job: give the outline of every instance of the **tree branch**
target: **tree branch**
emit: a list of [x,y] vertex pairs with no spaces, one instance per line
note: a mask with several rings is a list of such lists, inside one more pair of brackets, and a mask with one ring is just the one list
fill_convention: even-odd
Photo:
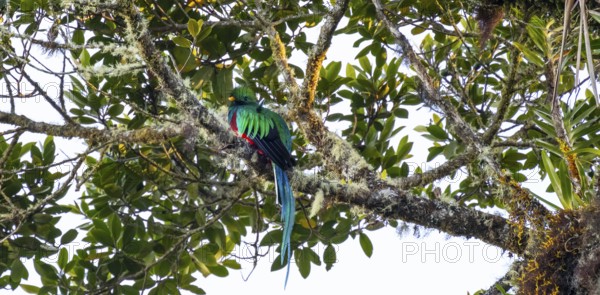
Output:
[[302,86],[302,100],[294,102],[295,108],[311,109],[315,99],[315,94],[320,74],[320,70],[329,48],[335,31],[348,6],[349,0],[343,0],[341,1],[337,1],[333,10],[329,12],[321,29],[317,42],[312,49],[308,59],[305,75],[306,75]]
[[[292,185],[296,190],[306,193],[316,193],[320,188],[339,202],[363,206],[386,218],[400,219],[441,230],[452,235],[467,237],[476,237],[486,242],[517,253],[523,253],[526,235],[515,238],[507,220],[499,216],[481,212],[474,209],[446,203],[439,200],[431,200],[412,196],[399,189],[379,180],[378,175],[371,170],[361,156],[345,141],[327,130],[316,113],[311,110],[300,117],[297,112],[291,111],[300,126],[306,133],[309,140],[323,153],[327,163],[325,168],[329,172],[336,172],[350,177],[363,185],[350,185],[332,184],[313,177],[305,176],[300,172],[296,172]],[[194,95],[185,87],[178,76],[170,69],[154,46],[150,35],[142,21],[140,14],[132,4],[126,4],[121,11],[128,24],[130,33],[149,69],[158,78],[162,91],[176,99],[185,112],[187,112],[219,142],[226,143],[236,142],[223,121],[218,119],[195,99]],[[301,97],[298,86],[292,72],[287,65],[287,58],[284,46],[272,24],[261,18],[260,12],[257,17],[271,41],[274,61],[278,66],[292,95],[297,101]],[[228,149],[227,152],[251,162],[252,153],[245,149]],[[264,169],[253,167],[265,176]]]
[[497,246],[517,254],[524,254],[528,233],[518,237],[508,220],[500,216],[487,213],[471,208],[434,199],[429,199],[415,196],[384,183],[373,183],[368,186],[353,184],[343,185],[338,183],[326,182],[316,177],[306,176],[299,172],[295,172],[293,179],[293,187],[302,192],[313,194],[320,190],[332,197],[335,201],[348,204],[361,206],[385,218],[398,219],[436,229],[452,235],[469,238],[475,237],[489,244]]
[[464,166],[475,159],[477,155],[474,150],[468,148],[465,152],[437,167],[426,171],[422,173],[398,179],[395,183],[399,189],[406,190],[414,187],[423,186],[440,179],[449,175],[461,167]]
[[562,112],[560,106],[560,100],[555,97],[556,90],[554,89],[555,85],[555,79],[559,79],[555,75],[555,68],[551,59],[549,59],[545,68],[545,72],[547,80],[548,92],[548,97],[547,101],[551,101],[551,117],[556,133],[556,138],[559,144],[559,147],[562,153],[562,156],[567,165],[568,176],[576,195],[582,197],[581,185],[581,181],[577,166],[577,154],[570,153],[573,149],[572,144],[566,131]]
[[67,138],[80,138],[92,142],[111,142],[156,144],[180,135],[191,133],[190,129],[194,127],[187,124],[178,125],[170,124],[164,124],[160,129],[156,129],[148,127],[135,130],[105,130],[93,128],[88,128],[77,125],[68,124],[62,125],[58,125],[42,122],[34,121],[25,116],[0,111],[0,123],[3,123],[21,127],[19,130]]
[[[359,175],[366,175],[370,169],[365,160],[352,148],[348,142],[340,138],[336,135],[328,131],[319,115],[310,108],[294,108],[289,111],[289,116],[295,120],[308,139],[316,146],[318,151],[323,153],[324,165],[327,171],[331,172],[338,175],[345,175],[352,177]],[[286,51],[285,47],[273,25],[266,20],[260,12],[256,16],[259,22],[263,24],[263,28],[270,40],[273,53],[273,58],[280,71],[283,76],[293,101],[299,102],[303,101],[302,93],[291,70],[288,65]],[[353,167],[344,170],[343,168],[348,166],[349,156]],[[317,52],[317,48],[312,51]]]
[[134,43],[143,59],[147,64],[148,68],[157,78],[162,90],[168,95],[175,99],[185,116],[189,117],[190,121],[196,121],[212,135],[216,135],[221,137],[221,141],[234,142],[234,137],[222,120],[218,120],[206,107],[199,103],[198,99],[190,90],[186,88],[181,77],[175,74],[168,65],[163,56],[156,48],[153,39],[139,10],[132,2],[123,0],[118,2],[119,10],[127,24],[127,35],[130,37],[128,41]]
[[488,150],[481,139],[463,119],[450,101],[442,98],[439,93],[432,78],[427,72],[425,67],[413,49],[408,40],[386,16],[383,10],[383,6],[380,0],[372,0],[375,7],[378,19],[380,19],[390,32],[408,59],[410,64],[420,80],[431,103],[437,106],[446,116],[449,124],[459,138],[470,146],[485,162],[491,169],[492,175],[501,185],[508,188],[511,193],[501,195],[502,200],[508,207],[511,214],[515,214],[524,223],[526,217],[533,221],[536,225],[544,223],[550,213],[544,206],[531,196],[527,190],[521,187],[519,183],[513,181],[509,174],[505,173],[486,150]]

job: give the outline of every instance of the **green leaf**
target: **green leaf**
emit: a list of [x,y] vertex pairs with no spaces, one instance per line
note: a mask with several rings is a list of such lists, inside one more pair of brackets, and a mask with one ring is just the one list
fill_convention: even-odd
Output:
[[[79,29],[75,29],[73,33],[72,42],[77,45],[82,45],[85,43],[85,39],[83,30]],[[24,1],[28,1],[30,0],[26,0]]]
[[34,268],[37,273],[43,278],[45,278],[49,280],[57,280],[58,278],[57,272],[55,268],[52,266],[41,261],[36,259],[35,261],[34,259]]
[[[192,36],[193,37],[195,38],[199,33],[201,28],[200,25],[203,23],[199,23],[199,22],[192,19],[189,19],[187,25],[188,30]],[[201,21],[200,19],[199,21]]]
[[80,117],[78,117],[77,120],[80,123],[85,125],[86,124],[94,124],[96,123],[96,119],[84,116]]
[[346,77],[353,78],[351,79],[356,79],[356,72],[353,66],[349,63],[346,66]]
[[398,118],[404,118],[404,119],[408,118],[409,114],[408,110],[403,108],[397,108],[393,110],[393,114]]
[[589,15],[592,16],[592,17],[595,21],[600,23],[600,12],[593,10],[588,10]]
[[103,226],[105,227],[96,227],[90,230],[89,233],[95,240],[95,241],[107,246],[114,246],[114,241],[106,225]]
[[569,154],[581,154],[590,153],[600,157],[600,150],[595,148],[581,148],[579,149],[570,151]]
[[68,262],[69,256],[67,249],[68,248],[62,247],[59,252],[57,263],[61,270],[64,270]]
[[211,67],[205,66],[200,66],[194,74],[191,79],[191,84],[194,89],[197,90],[213,79],[214,71]]
[[272,230],[274,231],[269,231],[262,239],[260,243],[260,246],[271,246],[276,245],[280,243],[282,239],[282,230]]
[[122,104],[118,103],[113,105],[112,105],[108,108],[107,112],[110,116],[115,117],[119,116],[124,111],[124,107]]
[[[66,97],[78,106],[82,107],[88,104],[88,102],[87,98],[82,95],[77,91],[66,91],[65,94]],[[79,116],[80,116],[84,114],[80,109],[76,109],[74,108],[70,110],[70,112]]]
[[199,42],[205,39],[206,38],[210,35],[212,31],[212,27],[210,26],[209,26],[202,28],[202,29],[200,33],[196,38],[196,42]]
[[[558,197],[560,202],[564,209],[572,209],[571,204],[564,199],[562,191],[561,180],[556,172],[551,160],[546,151],[541,151],[542,161],[544,165],[544,169],[549,177],[552,187]],[[564,180],[568,182],[568,179]]]
[[214,78],[212,86],[213,86],[213,91],[216,98],[220,101],[225,102],[231,93],[233,89],[233,68],[231,67],[229,68],[224,68],[218,71]]
[[32,294],[38,294],[40,290],[40,288],[39,287],[26,284],[21,284],[18,286],[26,292]]
[[303,278],[307,278],[309,276],[311,268],[311,263],[310,258],[304,250],[305,249],[298,249],[294,251],[294,253],[295,261],[299,270],[300,273]]
[[228,271],[224,266],[220,265],[215,265],[211,266],[207,266],[211,273],[219,277],[224,277],[228,276],[229,272]]
[[[33,215],[33,221],[39,224],[44,224],[49,223],[52,219],[52,215],[43,213],[37,213]],[[37,192],[36,194],[38,194]]]
[[24,12],[29,12],[33,10],[34,8],[34,0],[21,0],[21,11]]
[[224,266],[233,269],[241,269],[241,265],[236,261],[232,259],[227,259],[228,260],[224,260],[222,263]]
[[22,278],[23,279],[27,280],[28,278],[28,272],[26,268],[23,264],[20,259],[17,258],[12,261],[10,269],[11,269],[10,277],[12,282],[20,282]]
[[570,206],[572,206],[576,205],[576,203],[574,199],[575,194],[573,193],[572,186],[568,172],[565,162],[565,161],[561,160],[559,163],[558,170],[558,177],[564,181],[560,181],[562,195],[563,195],[564,202],[570,204],[574,204]]
[[[277,255],[274,260],[271,266],[271,271],[276,271],[283,268],[286,264],[282,264],[281,261],[281,255]],[[287,262],[286,260],[285,262]]]
[[70,229],[62,236],[60,242],[62,246],[71,242],[77,237],[78,233],[79,232],[75,229]]
[[372,45],[372,44],[367,46],[360,51],[359,52],[355,57],[355,59],[358,59],[365,56],[371,51]]
[[541,57],[543,55],[542,54],[535,52],[528,47],[521,44],[517,42],[513,42],[514,46],[521,51],[526,59],[532,63],[540,67],[544,67],[544,63]]
[[333,264],[337,262],[336,252],[333,246],[331,244],[326,247],[324,252],[323,255],[323,261],[326,265],[326,269],[327,271],[331,269],[333,265]]
[[121,237],[122,231],[122,226],[121,221],[117,215],[116,214],[112,214],[109,219],[110,223],[110,230],[112,234],[113,240],[116,241]]
[[543,20],[537,16],[533,16],[528,23],[526,27],[527,32],[530,37],[536,45],[544,54],[544,56],[548,56],[549,51],[549,47],[546,39],[545,28],[545,24]]
[[194,294],[203,295],[207,293],[202,289],[194,285],[190,285],[192,284],[186,286],[182,286],[182,289],[192,292]]
[[338,76],[341,69],[341,62],[337,61],[339,62],[332,62],[326,66],[326,74],[325,79],[327,79],[329,81],[334,81]]
[[428,149],[429,151],[429,155],[428,153],[427,160],[428,162],[432,160],[440,154],[445,150],[445,147],[441,146],[433,146]]
[[448,139],[448,135],[444,129],[437,125],[431,125],[427,127],[427,131],[432,135],[437,138],[441,140],[446,140]]
[[362,69],[367,73],[371,73],[372,71],[372,67],[368,57],[364,56],[359,58],[359,64],[360,64]]
[[79,56],[79,60],[81,65],[84,67],[90,66],[90,55],[86,48],[83,48]]
[[362,233],[360,233],[359,237],[359,241],[362,249],[365,254],[367,257],[371,257],[373,252],[373,247],[372,243],[366,234]]
[[185,48],[190,48],[192,44],[192,43],[189,39],[179,36],[177,36],[172,39],[172,40],[176,45]]
[[45,140],[44,144],[43,159],[43,163],[46,165],[52,164],[55,158],[56,147],[53,138],[53,136],[48,136]]
[[411,30],[411,34],[414,35],[418,35],[424,32],[425,32],[426,28],[425,26],[416,26],[412,29]]

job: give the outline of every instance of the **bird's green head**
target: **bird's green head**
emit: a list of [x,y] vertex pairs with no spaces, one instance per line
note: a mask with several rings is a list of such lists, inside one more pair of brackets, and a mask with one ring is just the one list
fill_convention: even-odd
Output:
[[239,86],[239,87],[234,88],[229,99],[232,103],[232,104],[236,104],[240,105],[247,104],[257,103],[257,100],[255,95],[253,91],[248,87],[243,86]]

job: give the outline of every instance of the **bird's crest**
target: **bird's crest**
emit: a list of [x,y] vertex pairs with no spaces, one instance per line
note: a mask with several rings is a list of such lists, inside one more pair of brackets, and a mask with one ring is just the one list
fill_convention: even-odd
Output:
[[231,97],[230,95],[229,100],[233,102],[244,103],[250,103],[254,102],[255,103],[257,101],[256,96],[252,90],[251,88],[244,86],[238,86],[232,90]]

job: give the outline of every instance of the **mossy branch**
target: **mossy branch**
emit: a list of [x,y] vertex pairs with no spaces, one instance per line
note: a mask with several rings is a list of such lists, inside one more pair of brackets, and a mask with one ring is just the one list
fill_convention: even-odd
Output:
[[200,103],[195,95],[184,85],[183,81],[168,65],[162,54],[156,47],[142,15],[137,7],[131,1],[121,1],[117,3],[120,7],[119,10],[126,22],[127,26],[127,41],[135,45],[148,68],[157,78],[162,90],[168,95],[175,99],[182,112],[192,121],[197,121],[201,126],[212,134],[222,136],[221,140],[232,142],[234,141],[233,135],[222,121],[217,119],[207,108]]
[[138,143],[155,144],[183,134],[192,133],[188,131],[192,126],[185,124],[180,125],[168,124],[164,124],[159,128],[154,128],[148,127],[135,130],[118,130],[120,129],[111,130],[91,128],[87,128],[76,124],[57,125],[44,122],[35,121],[25,116],[0,111],[0,123],[3,123],[21,127],[19,130],[67,138],[78,138],[83,139],[91,143],[106,143],[110,142],[129,143]]
[[527,231],[519,239],[514,231],[509,221],[501,216],[487,213],[457,204],[452,204],[441,200],[424,198],[416,196],[389,185],[382,181],[373,181],[367,185],[334,183],[331,179],[327,182],[317,177],[309,176],[296,172],[293,178],[293,186],[298,190],[305,193],[315,194],[320,190],[324,192],[327,197],[337,202],[361,206],[385,218],[398,219],[436,229],[452,235],[469,238],[475,237],[489,244],[494,245],[517,254],[523,254],[525,249],[528,236]]
[[[502,94],[496,113],[492,119],[487,131],[482,136],[482,140],[484,144],[489,145],[497,134],[502,124],[506,119],[505,117],[515,92],[515,87],[517,83],[517,74],[520,64],[521,54],[516,48],[512,47],[510,48],[510,56],[512,56],[511,65],[508,75],[504,80]],[[524,31],[524,26],[520,26],[520,31],[522,32],[521,36],[525,36]]]
[[[336,135],[328,131],[319,115],[310,108],[304,108],[300,107],[291,109],[288,116],[298,123],[301,129],[309,140],[316,146],[318,151],[322,153],[325,161],[325,168],[329,171],[338,175],[345,174],[344,170],[356,172],[369,170],[368,165],[362,157],[352,148],[348,142],[340,138]],[[273,25],[260,12],[256,16],[258,21],[263,24],[263,28],[270,40],[274,61],[285,81],[291,97],[292,101],[299,102],[303,101],[302,92],[288,64],[287,55],[285,47]],[[326,44],[317,44],[314,46],[322,46],[323,50],[327,48]],[[364,173],[352,173],[353,176],[358,175],[364,175]],[[315,48],[312,52],[318,52],[319,48]],[[349,156],[353,161],[348,161]],[[329,30],[335,30],[334,27]],[[348,168],[349,165],[354,167]],[[316,74],[318,78],[318,71]]]
[[311,109],[314,102],[316,89],[320,75],[320,70],[329,48],[335,31],[340,21],[348,7],[349,0],[343,0],[341,1],[337,1],[332,11],[329,12],[320,31],[319,37],[317,42],[312,49],[309,56],[305,73],[306,76],[303,83],[302,90],[302,96],[303,100],[294,103],[294,107],[306,110]]
[[435,168],[425,171],[421,173],[398,179],[395,183],[397,187],[403,190],[407,190],[413,188],[413,187],[424,186],[449,175],[461,167],[476,159],[477,155],[473,149],[467,149],[465,152],[450,160]]
[[[394,186],[380,180],[377,174],[370,169],[362,157],[345,141],[326,129],[320,117],[313,111],[301,114],[292,110],[290,113],[304,131],[309,139],[325,157],[327,163],[324,168],[331,173],[345,174],[356,180],[353,185],[334,184],[313,177],[302,175],[295,177],[292,184],[297,191],[313,194],[320,189],[328,196],[339,202],[362,206],[386,218],[399,219],[438,229],[453,235],[467,237],[476,237],[486,242],[516,253],[522,253],[525,243],[513,237],[514,233],[510,228],[508,221],[501,217],[458,205],[412,196]],[[176,100],[184,112],[216,139],[215,144],[231,144],[236,142],[226,124],[203,106],[183,84],[179,76],[169,67],[153,44],[152,38],[137,8],[128,2],[123,2],[122,14],[128,25],[129,41],[136,45],[149,70],[158,78],[161,90]],[[264,19],[259,19],[265,32],[270,38],[273,51],[273,58],[280,70],[293,99],[299,101],[301,95],[300,89],[287,62],[285,47],[273,25]],[[227,149],[226,152],[251,162],[252,152],[247,149]],[[254,170],[265,176],[269,169],[262,169],[260,165],[251,165]]]
[[[509,206],[508,210],[513,214],[528,218],[536,224],[544,224],[550,213],[542,204],[531,196],[528,191],[522,188],[519,184],[512,181],[510,176],[502,170],[489,151],[481,137],[475,133],[468,123],[461,117],[457,110],[449,100],[443,99],[435,86],[434,80],[428,73],[421,58],[417,55],[405,35],[400,32],[395,24],[390,21],[385,14],[383,6],[380,0],[372,0],[375,7],[378,19],[382,22],[392,35],[395,41],[407,58],[409,63],[421,82],[426,94],[425,98],[429,100],[431,104],[435,105],[445,114],[449,124],[457,136],[463,140],[490,168],[491,176],[495,178],[502,186],[506,187],[510,190],[510,194],[501,194],[503,201]],[[518,203],[510,198],[515,195],[521,197]],[[535,215],[527,214],[536,211]]]
[[553,82],[559,77],[555,77],[555,67],[553,61],[549,60],[545,68],[545,73],[547,81],[548,93],[547,101],[551,101],[551,118],[556,132],[557,140],[559,143],[559,147],[562,153],[562,156],[567,165],[569,179],[574,189],[576,195],[582,196],[581,181],[577,167],[577,155],[571,152],[573,148],[565,127],[563,116],[560,106],[560,99],[553,97],[556,91],[555,87],[558,86]]

